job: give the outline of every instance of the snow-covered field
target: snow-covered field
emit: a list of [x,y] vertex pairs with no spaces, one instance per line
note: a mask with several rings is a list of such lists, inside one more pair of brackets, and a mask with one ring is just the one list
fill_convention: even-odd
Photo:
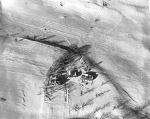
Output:
[[[1,0],[0,31],[0,119],[71,119],[75,118],[102,119],[146,119],[150,118],[145,116],[150,114],[150,63],[150,17],[149,8],[148,10],[149,1],[143,0],[62,0]],[[46,78],[46,74],[50,66],[62,55],[63,51],[62,49],[46,45],[25,39],[20,39],[27,35],[32,36],[36,35],[42,37],[57,35],[49,40],[54,41],[59,41],[64,40],[63,45],[69,45],[75,43],[79,46],[86,44],[90,44],[92,47],[89,56],[96,62],[104,61],[94,70],[100,75],[93,81],[93,84],[86,85],[82,85],[78,78],[73,78],[67,83],[73,85],[73,86],[68,87],[68,92],[62,88],[54,93],[52,101],[44,101],[43,83]]]

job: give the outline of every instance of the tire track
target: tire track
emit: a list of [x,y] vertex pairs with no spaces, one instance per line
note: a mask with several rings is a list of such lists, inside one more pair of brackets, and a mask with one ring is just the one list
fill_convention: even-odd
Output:
[[[64,41],[68,42],[69,45],[71,45],[71,42],[65,37],[67,36],[59,35],[56,34],[58,36],[64,38],[61,40],[66,40]],[[53,33],[49,33],[48,35],[56,35]],[[46,35],[45,33],[42,35],[40,36],[44,36],[44,34]],[[58,40],[58,42],[59,42],[59,41]]]
[[[73,37],[71,38],[76,38],[78,41],[80,45],[81,43],[80,39],[82,36],[82,34],[86,33],[85,32],[81,30],[73,28],[74,27],[70,27],[71,29],[75,29],[74,30],[79,32],[80,35],[81,33],[81,36],[79,37]],[[60,6],[54,3],[50,3],[54,5],[60,9]],[[31,2],[42,3],[39,1],[31,0]],[[71,45],[71,42],[69,43],[69,40],[66,39],[70,45]],[[57,24],[59,23],[54,22],[53,23]],[[61,25],[65,27],[67,26],[63,25]],[[50,5],[53,7],[55,6]],[[80,14],[83,15],[85,14]],[[51,23],[53,22],[49,22]],[[68,26],[67,28],[69,28]],[[44,3],[43,4],[44,6]],[[60,25],[61,24],[59,24],[59,25]]]
[[[76,38],[77,39],[79,44],[81,44],[80,38],[81,38],[82,34],[84,34],[86,32],[79,29],[76,29],[72,27],[66,27],[69,28],[74,29],[74,30],[79,32],[80,35],[81,33],[81,36],[79,37],[73,37],[71,38]],[[52,4],[55,5],[59,10],[60,8],[60,6],[56,4],[51,2],[51,4]],[[31,0],[31,2],[42,3],[39,1]],[[52,23],[58,24],[59,23],[53,22],[49,22]],[[65,27],[67,26],[63,25],[61,25]],[[49,3],[48,7],[50,5],[50,4]],[[54,6],[51,5],[53,8]],[[83,15],[85,14],[80,14]],[[47,23],[49,23],[48,21]],[[44,3],[43,4],[44,6]],[[71,43],[70,42],[70,44],[71,44]]]
[[[84,33],[84,35],[82,35],[80,39],[81,39],[80,42],[81,43],[82,38],[89,34],[91,30],[91,26],[87,31],[87,32]],[[103,7],[102,7],[100,11],[99,13],[98,11],[98,14],[96,18],[94,19],[98,19],[101,14]],[[96,60],[97,58],[97,53],[98,55],[97,50],[93,44],[92,45],[96,53]],[[95,21],[94,24],[93,26],[95,26]],[[94,43],[94,42],[93,41],[93,43]]]
[[[79,29],[74,28],[69,26],[67,27],[66,26],[61,24],[61,26],[68,28],[72,29],[79,32],[81,34],[85,32]],[[51,22],[53,21],[49,22],[46,23],[52,23],[60,25],[59,23],[55,22]],[[40,1],[31,0],[29,1],[40,3]],[[57,6],[59,6],[60,9],[60,6],[55,4],[56,3],[51,3]],[[82,15],[84,15],[83,13]],[[52,5],[52,7],[53,7],[53,6]]]
[[[98,38],[100,39],[105,36],[111,32],[112,32],[112,30],[116,28],[121,22],[123,17],[123,15],[121,15],[121,17],[118,23],[117,23],[110,29],[100,37]],[[96,58],[97,60],[98,52],[100,50],[96,49],[95,44],[96,46],[96,42],[93,42],[93,48],[95,49],[96,53]],[[113,6],[114,5],[108,4],[110,5],[118,11],[120,12],[120,10]],[[101,9],[101,11],[102,11],[102,10]]]
[[[51,32],[52,30],[53,33],[57,33],[63,36],[65,36],[76,39],[80,42],[80,37],[79,36],[75,36],[75,35],[63,32],[60,31],[53,28],[49,28],[51,29],[47,30],[47,32]],[[24,23],[19,22],[14,20],[11,15],[11,13],[9,13],[5,11],[3,11],[7,14],[8,14],[10,19],[14,22],[24,25],[28,26],[32,28],[33,28],[44,31],[45,29],[46,28],[40,27],[38,27]],[[66,39],[69,44],[71,44],[67,39]],[[66,27],[66,29],[67,29],[67,28]]]

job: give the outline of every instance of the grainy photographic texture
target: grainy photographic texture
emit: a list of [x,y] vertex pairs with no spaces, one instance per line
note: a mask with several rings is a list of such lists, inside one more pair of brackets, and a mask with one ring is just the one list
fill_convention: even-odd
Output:
[[0,0],[0,119],[150,119],[150,0]]

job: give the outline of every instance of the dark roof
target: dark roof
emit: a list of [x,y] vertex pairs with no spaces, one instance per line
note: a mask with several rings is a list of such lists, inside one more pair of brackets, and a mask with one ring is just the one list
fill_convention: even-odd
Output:
[[96,77],[97,79],[98,74],[96,72],[90,71],[85,73],[85,74],[91,75],[93,77],[93,81]]
[[57,77],[56,82],[57,83],[60,85],[62,85],[68,81],[70,80],[65,76],[67,75],[61,75]]

